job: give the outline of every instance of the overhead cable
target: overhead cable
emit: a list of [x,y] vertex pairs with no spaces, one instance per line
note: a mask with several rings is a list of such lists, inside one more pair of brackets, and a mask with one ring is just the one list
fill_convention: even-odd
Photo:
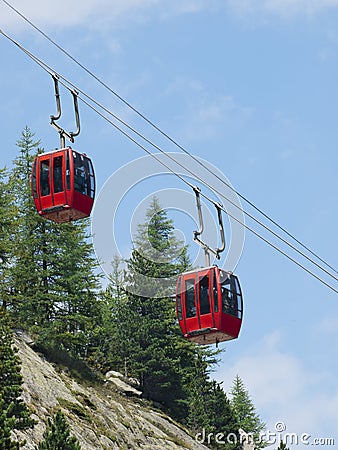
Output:
[[[152,153],[124,130],[122,129],[89,102],[84,99],[79,95],[78,98],[85,104],[114,127],[126,137],[159,162],[162,166],[166,167],[169,171],[191,188],[196,188],[182,176],[176,172]],[[220,205],[223,212],[235,220],[258,237],[268,244],[277,251],[282,254],[297,265],[335,292],[338,293],[338,291],[332,286],[289,255],[250,227],[231,214],[221,205]],[[72,92],[74,88],[80,93],[107,113],[121,122],[140,137],[158,149],[167,156],[169,157],[169,155],[142,135],[120,119],[106,108],[99,104],[96,100],[89,96],[72,83],[67,80],[61,75],[57,74],[64,81],[59,80],[60,83],[67,89]],[[14,44],[51,76],[57,73],[53,69],[30,52],[6,33],[0,29],[0,33]],[[199,194],[210,202],[216,205],[215,201],[203,193]],[[310,261],[334,278],[335,277],[310,259]],[[231,201],[222,194],[217,191],[221,196],[231,203]],[[303,256],[299,249],[294,248],[297,252]],[[179,162],[174,159],[175,164],[181,165]],[[258,221],[250,215],[256,222]],[[265,226],[266,229],[271,230]],[[211,186],[210,188],[215,191]],[[285,241],[289,246],[290,244]],[[205,181],[202,180],[206,185]]]
[[[6,0],[2,0],[3,2],[39,33],[53,45],[69,58],[82,69],[106,89],[151,126],[182,151],[190,157],[202,167],[214,176],[254,209],[265,218],[299,245],[317,259],[338,275],[338,271],[331,265],[292,234],[266,213],[258,207],[246,197],[239,192],[217,174],[204,166],[202,162],[165,132],[151,120],[143,114],[114,90],[106,83],[77,59],[68,52],[53,39],[43,31],[15,7]],[[309,259],[312,262],[313,260]],[[302,254],[306,258],[308,258]]]

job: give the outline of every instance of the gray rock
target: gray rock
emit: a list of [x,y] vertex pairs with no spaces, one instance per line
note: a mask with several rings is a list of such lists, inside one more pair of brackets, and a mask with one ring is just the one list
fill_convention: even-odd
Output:
[[43,433],[46,428],[47,418],[53,416],[57,410],[61,409],[66,416],[71,429],[71,433],[79,440],[82,450],[133,449],[162,450],[194,449],[198,450],[207,449],[204,445],[199,443],[181,426],[177,424],[169,417],[151,407],[145,400],[133,397],[128,399],[129,392],[139,398],[139,391],[133,388],[118,377],[109,377],[105,383],[85,386],[71,378],[69,374],[60,370],[40,357],[18,334],[15,339],[15,344],[19,350],[18,354],[22,363],[22,374],[24,379],[23,390],[23,397],[37,423],[33,429],[15,433],[17,438],[27,440],[22,450],[33,450],[43,437]]
[[142,396],[142,392],[136,389],[130,385],[124,382],[122,379],[118,378],[111,377],[106,380],[106,381],[112,383],[118,391],[119,391],[130,397],[134,396],[136,397],[140,397]]
[[107,379],[114,378],[122,378],[120,379],[124,378],[123,374],[119,373],[121,372],[113,371],[109,371],[105,374],[105,378]]

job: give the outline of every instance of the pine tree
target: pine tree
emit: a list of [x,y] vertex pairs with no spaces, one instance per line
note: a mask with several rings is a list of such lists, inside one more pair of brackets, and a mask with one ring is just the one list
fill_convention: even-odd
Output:
[[9,274],[10,262],[12,251],[12,232],[14,220],[13,198],[10,194],[8,182],[8,172],[5,168],[0,170],[0,305],[4,311],[7,309],[10,292]]
[[48,289],[46,293],[52,301],[49,307],[49,315],[47,320],[41,325],[39,333],[41,343],[48,342],[48,347],[60,349],[68,352],[72,357],[86,359],[99,318],[99,308],[97,296],[98,288],[98,276],[94,273],[97,263],[93,255],[92,245],[87,242],[89,237],[86,231],[87,221],[83,221],[79,223],[68,223],[59,225],[53,224],[48,224],[49,227],[53,227],[53,233],[49,237],[47,243],[50,252],[49,263]]
[[53,420],[48,419],[48,426],[46,430],[43,435],[44,439],[36,448],[36,450],[81,450],[81,446],[76,438],[70,435],[70,431],[69,426],[63,413],[60,410],[54,415]]
[[171,297],[175,290],[173,281],[181,271],[186,270],[188,259],[186,247],[175,239],[173,233],[173,224],[159,205],[157,199],[153,200],[146,214],[146,223],[139,226],[132,255],[127,264],[127,275],[123,284],[125,290],[117,294],[116,287],[111,283],[106,293],[106,297],[111,309],[111,318],[116,324],[115,331],[116,345],[115,350],[119,364],[118,369],[122,371],[126,369],[129,375],[138,379],[144,396],[155,401],[176,417],[185,417],[187,412],[186,407],[182,402],[187,396],[183,382],[185,368],[182,368],[181,361],[193,358],[192,345],[183,340],[176,320],[175,305]]
[[[261,431],[265,428],[265,424],[261,420],[257,412],[248,392],[245,388],[244,384],[241,378],[236,374],[233,384],[230,394],[231,394],[231,405],[235,414],[238,426],[240,428],[253,437],[254,441],[259,443],[259,435]],[[257,446],[262,447],[265,447],[264,441]]]
[[[36,154],[41,151],[39,147],[40,141],[35,141],[33,133],[26,126],[17,142],[19,149],[19,155],[14,161],[13,169],[11,169],[8,183],[14,206],[15,219],[12,231],[12,248],[10,276],[11,294],[8,301],[17,321],[24,325],[34,324],[38,320],[38,316],[47,309],[47,297],[42,295],[46,288],[47,250],[45,240],[41,235],[44,231],[44,224],[36,213],[30,190],[30,176],[33,159]],[[46,317],[42,317],[38,321],[43,322]]]
[[115,255],[112,265],[112,272],[109,277],[109,283],[105,291],[101,293],[101,300],[99,306],[100,319],[98,320],[98,324],[95,329],[95,336],[93,336],[88,363],[93,367],[102,372],[106,372],[117,368],[125,373],[125,358],[127,354],[127,341],[125,333],[125,329],[129,329],[128,320],[130,316],[128,309],[126,294],[123,287],[124,281],[123,271],[120,267],[122,263],[121,259]]
[[[162,210],[157,198],[154,197],[146,213],[146,219],[144,224],[139,224],[136,236],[133,245],[132,257],[127,261],[128,265],[127,291],[128,289],[128,281],[132,287],[131,291],[140,297],[149,298],[166,298],[173,294],[175,287],[173,282],[179,273],[188,268],[190,264],[186,246],[180,241],[176,239],[173,232],[174,228],[173,221],[168,218],[166,211]],[[147,310],[143,310],[143,314]]]
[[134,242],[134,249],[128,264],[129,279],[135,292],[140,295],[127,294],[127,303],[132,319],[130,324],[132,332],[131,339],[134,350],[129,365],[138,377],[145,396],[165,405],[172,410],[176,408],[175,400],[184,397],[179,364],[180,357],[177,345],[180,334],[176,321],[174,303],[170,297],[176,290],[173,281],[178,274],[186,269],[188,260],[186,247],[173,236],[174,225],[154,197],[146,214],[146,222],[138,226],[138,233]]
[[[211,421],[215,433],[222,433],[224,437],[223,440],[225,443],[220,444],[220,448],[233,449],[239,448],[237,444],[239,436],[237,424],[235,416],[226,393],[219,383],[212,381],[212,388],[208,408],[210,412]],[[237,441],[232,439],[233,444],[227,441],[228,436],[237,436]]]
[[209,378],[209,371],[208,362],[206,359],[205,351],[200,351],[198,347],[195,350],[195,366],[193,370],[191,370],[189,382],[189,399],[188,406],[189,404],[188,425],[193,431],[198,432],[203,428],[207,434],[214,432],[214,428],[209,406],[212,394],[212,385]]
[[6,179],[8,175],[7,170],[4,168],[0,170],[0,261],[2,265],[5,263],[8,258],[9,249],[8,248],[9,240],[8,229],[10,229],[11,222],[11,218],[9,217],[8,212],[10,209],[11,199],[9,195]]
[[17,355],[17,351],[13,346],[12,333],[8,325],[8,316],[1,312],[0,319],[0,393],[2,400],[2,411],[7,410],[8,415],[10,410],[10,416],[14,418],[12,425],[12,429],[24,429],[32,427],[34,423],[30,416],[30,412],[22,399],[22,385],[23,381],[21,373],[21,366],[20,361]]
[[19,442],[11,440],[11,430],[13,429],[15,422],[15,418],[12,414],[13,403],[9,408],[5,409],[3,399],[0,393],[0,450],[19,450],[20,446]]
[[[115,272],[105,294],[105,301],[108,306],[107,317],[110,322],[110,339],[109,350],[114,353],[114,357],[108,356],[106,360],[116,364],[114,368],[124,372],[126,368],[129,375],[139,380],[140,388],[146,397],[155,401],[175,418],[189,424],[197,430],[208,423],[210,410],[206,410],[206,404],[209,400],[200,395],[203,390],[212,391],[212,386],[208,375],[211,365],[216,362],[216,351],[199,347],[185,340],[182,336],[177,322],[172,295],[175,291],[175,283],[178,275],[189,267],[187,248],[174,238],[173,232],[174,226],[165,211],[161,210],[158,200],[154,197],[146,213],[146,222],[139,225],[131,257],[127,262],[125,282],[121,281],[122,272]],[[200,378],[196,379],[196,364],[203,359],[203,370]]]
[[[210,379],[209,374],[210,370],[209,361],[203,351],[198,357],[196,361],[195,373],[190,383],[189,409],[188,422],[189,427],[196,433],[202,433],[207,436],[212,436],[210,442],[214,448],[223,448],[230,450],[238,448],[237,442],[239,442],[238,429],[235,416],[225,392],[219,383]],[[222,436],[219,445],[216,439],[216,435]],[[227,441],[228,435],[232,436],[232,443]]]

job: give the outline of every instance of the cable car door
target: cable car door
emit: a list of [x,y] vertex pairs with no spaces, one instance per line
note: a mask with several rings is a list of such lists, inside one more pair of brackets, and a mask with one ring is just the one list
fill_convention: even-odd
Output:
[[214,327],[213,312],[212,291],[213,293],[211,281],[210,271],[203,272],[199,272],[197,276],[198,276],[197,290],[197,304],[199,319],[199,324],[201,329],[209,329]]
[[42,157],[39,161],[38,174],[39,172],[38,179],[38,189],[40,200],[40,210],[51,208],[53,205],[53,199],[51,185],[51,159],[50,155],[45,156],[47,157]]
[[184,322],[186,334],[188,334],[194,331],[199,329],[199,322],[197,314],[196,295],[196,277],[194,273],[190,275],[185,275],[182,281],[181,290],[182,288],[183,312]]
[[53,175],[52,180],[53,194],[53,206],[63,206],[67,204],[66,193],[64,184],[65,184],[64,173],[65,175],[65,162],[64,160],[65,152],[53,155],[52,162],[52,167]]

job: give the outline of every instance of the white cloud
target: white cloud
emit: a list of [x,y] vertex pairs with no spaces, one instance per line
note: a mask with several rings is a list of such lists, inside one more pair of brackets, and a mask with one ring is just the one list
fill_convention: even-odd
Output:
[[238,13],[247,15],[248,14],[259,13],[275,15],[285,18],[300,15],[313,15],[329,9],[338,7],[338,0],[227,0],[230,7]]
[[334,316],[328,316],[323,319],[317,324],[316,329],[315,331],[319,333],[320,334],[324,334],[329,335],[333,339],[337,339],[338,337],[338,317]]
[[188,115],[189,119],[183,122],[189,124],[188,128],[186,132],[188,139],[208,139],[218,134],[223,127],[230,129],[237,129],[242,127],[253,114],[253,110],[245,106],[239,105],[232,96],[223,95],[211,96],[206,92],[194,100]]
[[[210,7],[207,0],[187,0],[183,2],[179,0],[113,0],[74,0],[70,2],[67,0],[60,0],[56,3],[51,1],[36,0],[32,0],[28,3],[24,0],[16,0],[14,4],[11,0],[9,3],[35,24],[41,27],[55,26],[62,27],[83,25],[95,28],[99,28],[114,25],[119,25],[124,21],[139,21],[143,22],[151,18],[156,14],[158,18],[166,18],[178,15],[195,13]],[[9,7],[0,1],[0,16],[2,20],[2,27],[9,30],[27,28],[26,22]]]
[[[90,24],[94,25],[96,20],[101,20],[105,17],[108,20],[113,20],[130,11],[136,12],[145,8],[148,8],[157,3],[159,0],[114,0],[113,4],[108,0],[74,0],[70,2],[67,0],[60,0],[56,3],[51,1],[33,0],[28,3],[23,0],[18,0],[12,5],[30,20],[44,26],[52,25],[61,26],[76,26],[80,24]],[[0,13],[4,27],[8,26],[17,28],[21,28],[25,22],[10,8],[1,2],[0,7]]]
[[242,128],[247,121],[251,119],[254,114],[253,108],[241,104],[231,95],[221,95],[213,89],[197,80],[181,77],[173,80],[163,92],[164,96],[169,97],[174,97],[185,98],[185,104],[188,105],[187,110],[180,111],[177,121],[186,127],[180,132],[187,140],[192,141],[205,140],[216,136],[225,127],[228,129],[237,129]]
[[[66,0],[60,0],[56,3],[50,0],[32,0],[28,2],[24,0],[10,0],[10,4],[34,23],[43,28],[54,27],[74,27],[82,25],[99,30],[103,28],[122,25],[129,22],[145,22],[155,17],[159,20],[163,20],[180,15],[197,13],[203,11],[224,11],[228,8],[240,15],[247,16],[259,16],[269,15],[280,16],[285,18],[302,15],[312,16],[318,13],[338,7],[338,0],[208,0],[113,0],[74,0],[70,2]],[[7,31],[26,29],[30,26],[3,2],[0,2],[0,8],[1,26]]]
[[[189,14],[196,13],[210,7],[210,2],[203,0],[191,0],[177,1],[174,0],[166,2],[162,1],[162,4],[166,4],[165,8],[162,8],[160,17],[166,18],[184,14]],[[217,4],[218,0],[216,0]]]
[[262,420],[266,421],[270,431],[275,431],[274,426],[277,421],[283,421],[287,427],[286,432],[309,433],[313,437],[318,437],[335,432],[338,415],[338,390],[328,392],[327,386],[328,382],[337,386],[324,369],[319,368],[315,371],[305,365],[304,361],[283,348],[283,335],[276,331],[248,349],[248,354],[230,365],[226,363],[227,356],[225,355],[222,367],[216,375],[217,381],[223,381],[224,390],[229,391],[236,373],[241,377],[252,398],[258,412],[261,416]]
[[[203,11],[225,12],[227,8],[243,17],[250,17],[254,16],[264,21],[264,16],[277,16],[285,18],[304,15],[311,16],[338,7],[338,0],[206,0],[113,0],[74,0],[70,2],[66,0],[60,0],[56,3],[49,0],[32,0],[28,2],[24,0],[10,0],[10,4],[35,24],[46,31],[53,26],[58,28],[84,26],[98,30],[103,30],[133,22],[143,23],[153,19],[162,20],[185,14],[194,14]],[[28,24],[5,3],[0,1],[0,8],[1,26],[8,32],[21,30],[29,28]]]

